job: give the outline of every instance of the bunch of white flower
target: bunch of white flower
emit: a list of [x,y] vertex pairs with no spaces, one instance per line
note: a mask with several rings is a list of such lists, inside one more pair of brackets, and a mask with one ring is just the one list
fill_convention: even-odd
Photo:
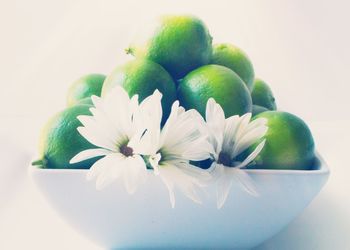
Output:
[[[91,109],[92,116],[77,116],[83,126],[78,128],[79,133],[98,148],[81,151],[69,161],[73,163],[99,156],[104,156],[94,163],[88,173],[87,179],[96,179],[96,188],[101,189],[118,178],[123,180],[127,192],[134,193],[137,189],[147,178],[147,168],[153,169],[154,174],[159,176],[169,191],[171,206],[175,207],[175,200],[174,189],[177,188],[195,202],[202,203],[198,191],[214,180],[217,184],[218,208],[222,207],[228,195],[231,184],[234,179],[238,180],[247,191],[253,195],[257,194],[249,175],[240,169],[253,161],[264,145],[264,141],[259,144],[254,151],[243,162],[237,162],[236,157],[265,134],[267,130],[265,119],[257,119],[250,123],[251,114],[226,118],[222,109],[212,98],[207,102],[206,122],[196,110],[185,111],[177,101],[173,103],[170,116],[161,128],[162,112],[161,100],[162,94],[157,90],[139,104],[137,94],[130,99],[124,88],[116,87],[104,99],[93,95],[92,100],[94,105]],[[208,171],[190,164],[193,162],[205,160],[210,158],[213,162]]]

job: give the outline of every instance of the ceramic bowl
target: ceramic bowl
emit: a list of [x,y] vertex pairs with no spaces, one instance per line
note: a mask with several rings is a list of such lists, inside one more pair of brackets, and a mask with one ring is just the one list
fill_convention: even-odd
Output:
[[305,171],[295,170],[245,170],[254,180],[260,195],[256,197],[251,196],[234,183],[231,188],[229,196],[224,206],[218,210],[216,206],[216,190],[213,182],[207,186],[207,192],[202,205],[197,204],[188,199],[181,193],[176,193],[176,208],[171,208],[167,191],[162,182],[150,170],[148,180],[135,194],[129,195],[122,184],[117,182],[100,191],[96,190],[94,181],[86,181],[87,170],[69,170],[39,169],[31,166],[29,171],[34,181],[50,203],[72,226],[100,245],[108,249],[123,249],[127,248],[172,249],[180,248],[197,249],[248,249],[258,245],[274,235],[282,229],[304,210],[323,187],[329,175],[329,171],[324,161],[320,159],[321,164],[317,169]]

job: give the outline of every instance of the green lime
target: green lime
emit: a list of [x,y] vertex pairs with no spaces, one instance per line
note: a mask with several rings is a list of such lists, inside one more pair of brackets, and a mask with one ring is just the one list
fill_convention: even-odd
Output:
[[264,107],[257,105],[253,105],[252,111],[252,115],[253,117],[263,112],[268,111],[268,109]]
[[93,106],[93,103],[91,97],[86,97],[86,98],[79,100],[77,104],[75,105],[86,105]]
[[260,79],[255,79],[252,92],[251,93],[253,104],[261,106],[266,108],[270,110],[276,110],[276,106],[275,99],[273,95],[272,91],[269,86],[265,82]]
[[153,28],[149,37],[145,38],[146,42],[141,44],[135,44],[130,46],[126,51],[137,57],[144,57],[160,64],[172,75],[174,79],[180,79],[193,69],[209,63],[212,55],[212,39],[206,26],[200,19],[192,16],[175,16],[174,15],[161,17]]
[[73,164],[69,164],[70,159],[80,152],[84,150],[97,147],[88,142],[85,138],[81,136],[77,129],[81,124],[77,117],[80,115],[91,115],[89,110],[90,106],[88,105],[75,105],[77,106],[70,107],[52,117],[41,132],[39,148],[39,155],[42,168],[63,169],[88,169],[98,158],[88,160]]
[[[252,166],[252,168],[269,169],[286,169],[307,170],[312,169],[315,162],[314,141],[310,130],[303,120],[292,114],[286,112],[276,111],[267,111],[255,116],[254,119],[261,118],[266,118],[267,120],[268,130],[265,136],[266,142],[264,147],[255,160],[257,164]],[[256,147],[257,143],[248,150],[250,153]]]
[[89,98],[93,95],[100,96],[103,83],[105,79],[105,75],[97,74],[90,74],[82,77],[75,81],[71,86],[68,91],[67,100],[67,106],[73,106],[79,103],[81,99]]
[[254,71],[253,66],[250,60],[246,54],[242,50],[235,46],[230,44],[225,43],[223,44],[218,44],[214,45],[213,50],[212,63],[224,66],[229,68],[235,72],[246,84],[250,91],[252,89],[254,78]]
[[252,112],[252,102],[249,90],[239,76],[230,69],[223,66],[215,65],[205,65],[189,73],[180,83],[178,90],[178,98],[182,106],[187,109],[191,109],[193,108],[199,111],[204,118],[205,115],[206,105],[209,98],[214,98],[216,102],[220,104],[224,111],[227,118],[234,115],[242,115],[249,112]]
[[176,89],[174,81],[166,70],[158,64],[149,60],[143,59],[135,59],[115,69],[106,79],[103,85],[102,92],[102,96],[103,96],[114,87],[118,85],[123,87],[128,93],[131,98],[134,94],[139,94],[139,101],[141,101],[152,94],[157,88],[163,95],[162,101],[163,115],[163,122],[165,121],[170,113],[171,107],[176,98]]

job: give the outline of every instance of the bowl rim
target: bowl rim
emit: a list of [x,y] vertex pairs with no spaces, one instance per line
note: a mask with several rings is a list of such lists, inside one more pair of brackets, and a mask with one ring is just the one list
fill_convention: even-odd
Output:
[[[316,152],[315,156],[319,159],[320,164],[319,168],[315,169],[307,170],[282,169],[241,169],[244,171],[250,174],[257,175],[267,175],[265,174],[272,175],[270,174],[277,175],[306,175],[304,174],[311,175],[329,175],[330,171],[328,165],[325,161],[323,157],[317,152]],[[30,165],[28,171],[31,172],[39,172],[62,173],[87,173],[89,169],[58,169],[40,168],[31,164]],[[150,173],[153,173],[153,171],[149,169],[146,170]]]

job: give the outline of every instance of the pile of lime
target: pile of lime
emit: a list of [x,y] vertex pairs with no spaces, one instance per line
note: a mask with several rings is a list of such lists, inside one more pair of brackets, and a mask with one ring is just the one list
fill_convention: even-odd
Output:
[[[33,164],[46,168],[90,168],[97,158],[74,164],[69,164],[69,160],[79,152],[86,149],[94,147],[78,133],[77,127],[81,125],[76,116],[84,114],[90,114],[91,100],[91,95],[104,96],[115,86],[122,86],[130,96],[138,93],[140,101],[150,95],[157,89],[163,94],[162,105],[164,114],[163,122],[168,118],[173,101],[178,100],[185,109],[195,109],[204,117],[206,104],[209,98],[213,98],[222,106],[226,117],[253,112],[253,118],[262,117],[266,118],[268,122],[268,131],[264,138],[266,142],[264,147],[250,168],[277,169],[298,169],[305,170],[313,168],[316,161],[313,138],[308,127],[301,119],[294,115],[283,111],[276,111],[275,98],[269,85],[264,81],[255,77],[252,62],[244,52],[236,46],[228,43],[212,44],[212,38],[205,24],[198,17],[184,15],[178,16],[171,15],[159,18],[150,35],[141,44],[133,43],[126,49],[126,53],[131,54],[134,58],[123,65],[118,66],[107,76],[99,74],[91,74],[81,77],[71,85],[67,97],[67,108],[50,119],[42,131],[39,150],[40,159]],[[250,149],[242,154],[249,154]]]

